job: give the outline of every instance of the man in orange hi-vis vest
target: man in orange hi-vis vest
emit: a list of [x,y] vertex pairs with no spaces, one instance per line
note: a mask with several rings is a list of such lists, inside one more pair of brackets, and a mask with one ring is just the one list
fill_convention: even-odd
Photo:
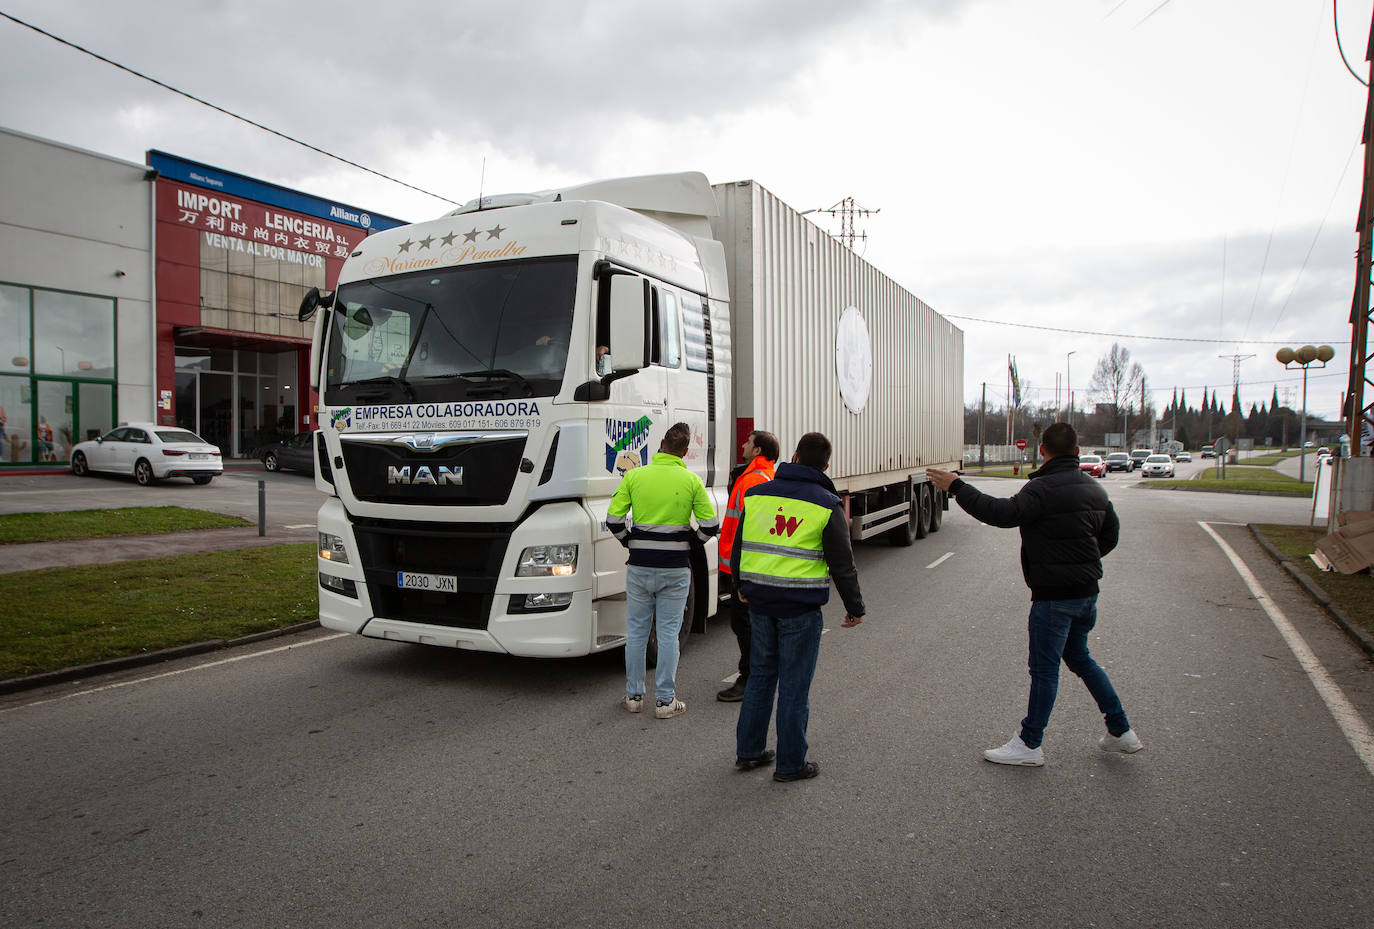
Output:
[[[719,544],[719,570],[729,577],[733,544],[738,532],[742,496],[747,490],[774,478],[776,463],[780,453],[778,437],[769,432],[755,430],[749,433],[742,446],[741,453],[745,464],[742,472],[732,481],[727,509],[721,524]],[[735,682],[717,694],[717,700],[724,702],[739,702],[743,699],[749,674],[751,633],[748,607],[739,600],[737,586],[732,580],[729,603],[732,630],[736,636],[741,656],[738,665],[739,674]]]

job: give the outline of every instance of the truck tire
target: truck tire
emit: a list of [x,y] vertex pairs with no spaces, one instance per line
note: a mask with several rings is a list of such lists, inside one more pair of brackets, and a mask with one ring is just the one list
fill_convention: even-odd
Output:
[[931,512],[930,527],[930,532],[934,533],[939,531],[942,525],[946,496],[944,491],[935,490],[933,493],[933,504]]
[[[684,616],[678,633],[679,657],[683,653],[695,611],[697,596],[697,584],[695,574],[689,586],[688,596],[684,609]],[[656,618],[651,624],[646,650],[646,668],[656,668],[658,655]]]
[[922,539],[928,536],[931,531],[932,517],[934,506],[933,486],[928,483],[922,483],[916,488],[919,505],[917,509],[917,520],[915,528],[916,538]]

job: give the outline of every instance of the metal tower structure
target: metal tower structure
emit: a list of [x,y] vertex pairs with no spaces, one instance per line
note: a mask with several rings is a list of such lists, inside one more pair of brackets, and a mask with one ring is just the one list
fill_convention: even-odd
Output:
[[840,217],[841,231],[837,237],[841,243],[853,250],[856,240],[866,240],[866,233],[860,233],[855,230],[854,217],[866,217],[880,212],[880,208],[871,210],[859,206],[853,197],[846,197],[829,208],[816,211]]

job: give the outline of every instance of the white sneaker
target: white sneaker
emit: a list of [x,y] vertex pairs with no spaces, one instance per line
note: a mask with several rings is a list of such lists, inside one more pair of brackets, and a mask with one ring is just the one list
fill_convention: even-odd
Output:
[[666,719],[680,715],[685,712],[686,706],[684,702],[675,698],[669,703],[656,702],[655,711],[656,718],[661,719]]
[[621,704],[629,713],[640,713],[643,706],[643,699],[642,695],[631,696],[627,694],[622,699]]
[[1000,764],[1030,766],[1043,766],[1043,749],[1039,747],[1033,749],[1026,746],[1017,733],[1007,743],[999,748],[986,750],[982,753],[986,760]]
[[1132,753],[1140,751],[1144,746],[1131,728],[1120,736],[1114,736],[1108,733],[1100,738],[1098,744],[1103,751],[1113,752]]

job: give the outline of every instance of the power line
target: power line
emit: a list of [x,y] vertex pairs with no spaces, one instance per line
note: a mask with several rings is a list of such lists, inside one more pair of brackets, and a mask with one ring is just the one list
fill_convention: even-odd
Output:
[[1357,73],[1350,65],[1343,49],[1340,37],[1337,13],[1337,4],[1338,0],[1333,0],[1333,27],[1337,46],[1344,64],[1353,77],[1365,87],[1369,86],[1368,82]]
[[[1264,344],[1285,345],[1290,344],[1292,340],[1247,340],[1239,342],[1233,339],[1215,339],[1127,334],[1098,331],[1062,328],[944,313],[946,318],[996,325],[1017,327],[1070,334],[1099,336],[1120,339],[1204,343],[1234,345],[1249,344],[1260,345]],[[1326,344],[1349,344],[1349,340],[1321,340]]]
[[1358,139],[1353,145],[1330,201],[1302,263],[1296,276],[1293,285],[1270,330],[1271,334],[1282,318],[1296,290],[1322,232],[1343,182],[1355,152],[1359,147],[1360,143]]
[[243,116],[133,69],[18,18],[1,10],[0,16],[57,42],[167,90],[266,132],[342,163],[423,194],[454,205],[461,205],[461,201],[456,201],[390,176],[347,159]]

